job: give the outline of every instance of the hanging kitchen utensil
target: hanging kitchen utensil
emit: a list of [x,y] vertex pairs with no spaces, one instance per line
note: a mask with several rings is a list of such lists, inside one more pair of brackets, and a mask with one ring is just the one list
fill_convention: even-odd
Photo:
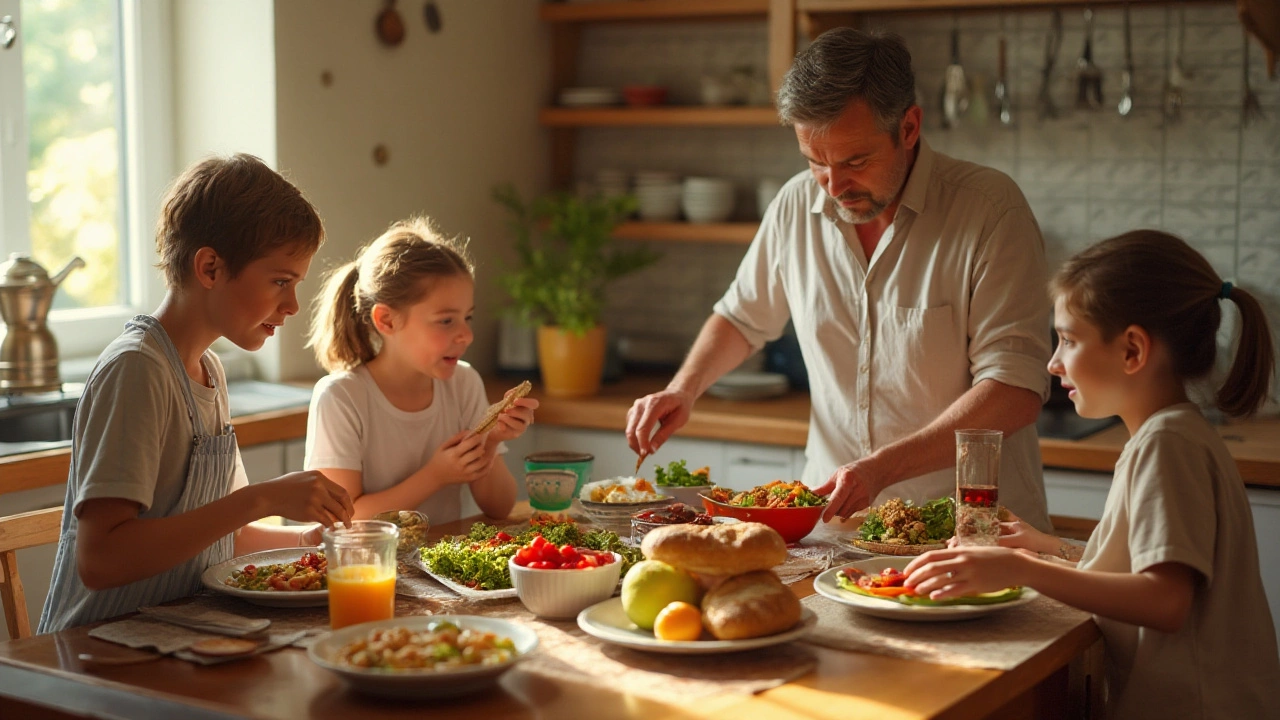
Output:
[[1122,97],[1117,108],[1120,115],[1125,118],[1130,114],[1133,108],[1133,86],[1134,66],[1132,54],[1130,8],[1130,3],[1126,0],[1123,7],[1123,18],[1125,65],[1122,75]]
[[998,57],[997,80],[994,90],[994,94],[999,106],[999,121],[1006,126],[1012,125],[1011,99],[1007,83],[1007,41],[1004,29],[1004,15],[1001,14],[1001,30],[998,41]]
[[1243,33],[1244,44],[1243,49],[1243,80],[1244,94],[1241,119],[1242,127],[1246,127],[1253,121],[1260,120],[1265,117],[1258,97],[1250,85],[1250,48],[1248,31]]
[[1063,27],[1060,10],[1054,9],[1051,18],[1050,28],[1046,36],[1045,55],[1040,87],[1037,96],[1037,111],[1040,119],[1056,118],[1058,114],[1057,109],[1052,102],[1051,85],[1053,72],[1062,41]]
[[385,0],[384,8],[375,19],[375,33],[380,42],[389,47],[395,47],[403,41],[405,34],[405,26],[403,20],[395,7],[396,0]]
[[442,28],[442,21],[439,10],[434,0],[428,0],[424,7],[424,20],[429,31],[434,34],[440,32]]
[[1183,87],[1185,80],[1191,76],[1183,64],[1183,53],[1185,45],[1185,8],[1180,8],[1180,14],[1177,49],[1170,67],[1164,91],[1163,102],[1163,110],[1166,121],[1173,123],[1180,121],[1180,113],[1183,103]]
[[969,93],[964,71],[960,62],[959,51],[959,28],[955,27],[952,32],[951,39],[951,64],[945,69],[942,95],[943,127],[948,128],[954,127],[968,108],[969,100]]
[[1084,11],[1084,44],[1081,55],[1077,62],[1078,75],[1077,82],[1077,96],[1076,105],[1077,109],[1092,110],[1098,110],[1103,106],[1102,89],[1102,70],[1093,62],[1092,55],[1093,25],[1093,11],[1087,7]]

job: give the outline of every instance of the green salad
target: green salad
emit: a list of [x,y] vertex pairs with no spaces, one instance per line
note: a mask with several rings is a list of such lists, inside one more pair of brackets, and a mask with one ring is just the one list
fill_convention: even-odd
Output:
[[659,465],[655,465],[654,474],[654,481],[657,486],[672,487],[690,487],[706,485],[710,484],[709,475],[709,468],[701,468],[692,472],[687,469],[686,460],[679,460],[669,463],[666,469]]
[[550,543],[615,552],[622,556],[621,572],[624,577],[631,565],[644,559],[640,549],[623,544],[616,533],[604,530],[585,532],[574,523],[550,523],[538,525],[513,536],[494,526],[476,522],[466,536],[450,536],[420,550],[423,563],[434,573],[477,590],[498,590],[512,587],[507,561],[522,547],[530,543],[535,535],[540,534]]

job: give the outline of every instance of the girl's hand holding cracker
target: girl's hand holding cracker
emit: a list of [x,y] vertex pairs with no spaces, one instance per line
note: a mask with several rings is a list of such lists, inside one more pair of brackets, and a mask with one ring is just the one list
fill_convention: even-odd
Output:
[[291,520],[302,522],[318,522],[327,527],[333,527],[340,523],[349,526],[354,512],[354,506],[346,490],[317,471],[301,471],[284,475],[277,479],[252,486],[265,497],[265,515],[277,514]]
[[488,442],[492,444],[509,441],[521,436],[534,421],[534,412],[540,404],[536,399],[528,398],[522,398],[513,401],[509,408],[499,415],[491,430],[487,434]]
[[486,475],[492,465],[494,455],[488,451],[484,435],[477,434],[472,430],[463,430],[452,437],[440,446],[427,464],[426,469],[429,476],[437,479],[442,484],[453,484],[470,483]]

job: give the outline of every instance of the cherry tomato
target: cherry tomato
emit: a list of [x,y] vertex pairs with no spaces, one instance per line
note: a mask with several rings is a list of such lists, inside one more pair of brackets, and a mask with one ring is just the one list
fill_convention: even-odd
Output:
[[509,534],[500,531],[495,535],[495,539],[499,540],[503,542],[510,542],[513,538]]

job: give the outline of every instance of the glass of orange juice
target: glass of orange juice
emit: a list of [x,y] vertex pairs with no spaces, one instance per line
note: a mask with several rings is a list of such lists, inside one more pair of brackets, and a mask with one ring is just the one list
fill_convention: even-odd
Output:
[[398,539],[398,528],[390,522],[368,520],[352,521],[350,529],[340,525],[322,532],[327,560],[330,619],[332,630],[355,624],[394,617],[394,598],[396,574],[396,551]]

